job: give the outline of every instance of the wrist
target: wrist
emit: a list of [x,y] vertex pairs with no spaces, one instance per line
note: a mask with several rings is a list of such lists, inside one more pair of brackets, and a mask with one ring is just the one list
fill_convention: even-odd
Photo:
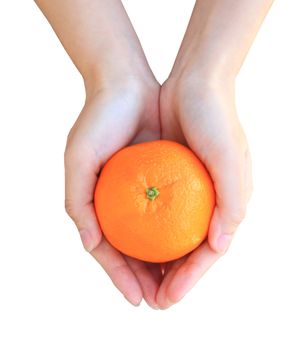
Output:
[[105,91],[117,90],[127,88],[133,91],[143,89],[154,89],[159,85],[150,69],[148,65],[145,68],[144,64],[128,67],[114,63],[113,66],[109,67],[109,68],[104,65],[95,65],[83,75],[87,99],[90,99],[100,92]]
[[186,56],[183,60],[177,60],[168,78],[168,79],[172,80],[181,81],[188,81],[199,82],[207,87],[213,88],[223,84],[228,85],[234,85],[235,79],[237,75],[234,70],[227,66],[213,62],[214,63],[208,62],[204,57],[196,56],[192,56],[194,57],[188,60]]
[[166,85],[170,86],[171,91],[173,88],[177,93],[182,95],[194,92],[199,93],[203,94],[213,92],[230,91],[234,91],[235,85],[235,76],[230,74],[226,74],[216,69],[214,70],[203,71],[200,66],[194,64],[192,65],[188,65],[179,70],[173,70],[166,81]]
[[89,77],[84,78],[84,81],[86,93],[86,104],[88,103],[98,96],[102,96],[106,95],[113,96],[128,94],[128,96],[134,96],[139,102],[144,103],[153,96],[159,95],[160,84],[156,80],[153,74],[144,73],[127,71],[117,75],[104,75],[99,71],[97,71]]
[[185,105],[192,101],[200,101],[200,104],[209,104],[213,101],[221,99],[223,101],[235,101],[235,80],[228,76],[220,74],[201,74],[197,67],[192,66],[176,74],[171,74],[162,87],[162,93],[161,102],[171,105],[171,107],[179,116],[181,107],[184,110]]
[[179,51],[172,70],[169,76],[177,79],[181,76],[186,77],[189,75],[195,76],[211,84],[223,81],[227,82],[235,80],[239,70],[239,60],[227,51],[225,43],[221,45],[215,43],[213,38],[206,37],[205,32],[195,27],[194,31],[196,35],[194,33],[186,35]]

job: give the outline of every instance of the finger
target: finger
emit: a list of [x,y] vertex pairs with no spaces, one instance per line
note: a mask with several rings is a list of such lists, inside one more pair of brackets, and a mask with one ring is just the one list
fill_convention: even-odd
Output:
[[234,150],[232,148],[229,152],[225,152],[216,159],[212,160],[212,162],[207,164],[208,170],[209,170],[213,180],[216,192],[216,206],[210,224],[208,238],[210,246],[218,253],[223,253],[228,249],[234,233],[240,223],[243,219],[245,215],[247,201],[246,198],[247,192],[245,178],[245,169],[246,165],[245,158],[245,154],[238,149]]
[[188,291],[190,291],[208,269],[218,260],[221,255],[215,252],[209,245],[208,241],[205,241],[202,245],[198,247],[195,251],[191,253],[187,259],[175,272],[167,286],[166,290],[164,291],[165,295],[165,300],[167,300],[167,304],[163,304],[163,307],[168,307],[178,302],[185,296]]
[[170,262],[166,264],[165,273],[163,280],[160,286],[156,297],[157,303],[160,309],[165,309],[172,305],[172,301],[169,300],[167,296],[167,289],[171,282],[175,274],[178,270],[183,264],[186,261],[187,257],[185,256],[175,261],[171,262]]
[[137,278],[128,265],[123,256],[123,255],[114,248],[108,243],[106,239],[102,239],[100,243],[96,248],[91,251],[91,255],[95,258],[109,276],[113,283],[121,292],[129,302],[136,306],[140,304],[143,296],[141,288]]
[[[142,290],[144,298],[148,305],[154,309],[158,309],[158,306],[156,302],[156,295],[159,285],[155,279],[154,275],[152,273],[149,269],[145,262],[126,256],[125,255],[125,260],[137,278]],[[154,269],[158,268],[158,266],[155,266]]]
[[147,265],[148,270],[150,271],[153,277],[158,285],[159,287],[163,278],[163,268],[162,264],[156,263],[146,263]]
[[97,170],[95,166],[95,162],[90,160],[90,153],[79,149],[75,151],[68,148],[65,153],[65,207],[68,214],[75,223],[79,231],[85,249],[90,252],[97,246],[101,240],[102,234],[95,213],[93,202],[93,195],[95,186],[97,179]]

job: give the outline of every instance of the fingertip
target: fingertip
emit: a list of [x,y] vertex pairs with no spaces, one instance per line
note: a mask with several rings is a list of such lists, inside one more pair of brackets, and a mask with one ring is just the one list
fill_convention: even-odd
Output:
[[102,239],[102,236],[101,232],[94,231],[89,229],[80,229],[79,232],[81,240],[85,250],[90,253],[100,244]]
[[129,295],[124,295],[125,299],[131,304],[136,307],[140,306],[141,303],[143,298],[142,299],[142,295],[137,295],[131,294]]
[[156,296],[160,282],[156,281],[156,273],[160,266],[153,264],[149,265],[149,264],[127,256],[124,257],[127,263],[132,270],[138,280],[142,290],[143,298],[146,301],[147,305],[153,309],[159,309],[156,300]]
[[123,294],[126,300],[134,306],[136,306],[136,307],[140,305],[143,299],[143,295],[142,290],[136,279],[136,278],[130,270],[132,278],[131,280],[131,278],[127,281],[126,279],[124,282],[123,278],[118,278],[117,281],[114,278],[114,276],[110,276],[114,283]]
[[233,236],[233,234],[225,234],[220,231],[211,231],[209,234],[209,239],[208,237],[209,244],[212,250],[216,253],[220,254],[224,254],[228,249],[232,240]]
[[225,254],[229,247],[233,238],[237,225],[231,223],[230,219],[226,215],[221,216],[220,208],[215,208],[213,216],[211,220],[208,236],[208,241],[211,248],[214,252],[221,254]]
[[232,234],[221,234],[217,239],[216,244],[216,248],[218,253],[223,254],[227,251],[229,247],[232,240]]
[[[167,291],[167,297],[168,303],[170,306],[173,305],[177,303],[183,299],[187,292],[185,286],[181,285],[178,287],[175,286],[176,281],[173,281],[173,282],[172,286],[171,284]],[[181,284],[181,283],[178,279],[177,285]]]
[[161,297],[157,297],[156,300],[158,305],[158,309],[161,310],[165,310],[172,306],[173,304],[174,306],[174,302],[171,301],[167,296],[167,294],[166,294]]
[[184,269],[181,269],[183,270],[177,272],[177,274],[173,279],[167,288],[164,294],[161,298],[157,299],[158,304],[160,309],[165,310],[181,301],[187,293],[191,288],[189,285],[188,277],[183,273]]
[[199,267],[194,264],[190,263],[183,266],[179,269],[168,287],[166,292],[168,300],[173,304],[175,304],[182,300],[186,294],[190,291],[196,282],[197,282],[201,275],[201,271]]
[[174,304],[168,297],[167,291],[169,286],[175,275],[179,269],[187,259],[187,255],[177,260],[166,264],[164,278],[156,295],[156,301],[160,309],[163,310],[168,308]]
[[221,225],[220,220],[219,209],[216,207],[213,214],[210,224],[208,235],[208,241],[210,246],[213,250],[214,252],[219,253],[220,253],[218,245],[218,240],[221,235]]
[[94,249],[98,247],[102,240],[102,232],[99,224],[96,217],[94,209],[93,203],[89,203],[84,205],[77,205],[79,206],[74,205],[78,209],[70,209],[69,214],[76,226],[79,232],[80,237],[84,248],[87,252],[91,253]]
[[187,260],[179,269],[176,273],[166,291],[166,295],[168,300],[173,304],[177,303],[182,300],[185,296],[195,285],[211,266],[216,262],[220,255],[212,250],[208,242],[205,242],[192,253]]

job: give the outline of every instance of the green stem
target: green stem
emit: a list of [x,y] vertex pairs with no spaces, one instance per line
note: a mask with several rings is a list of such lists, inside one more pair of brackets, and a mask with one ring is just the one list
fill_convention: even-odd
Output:
[[152,201],[159,195],[159,192],[157,188],[155,187],[150,187],[146,189],[146,194],[148,199]]

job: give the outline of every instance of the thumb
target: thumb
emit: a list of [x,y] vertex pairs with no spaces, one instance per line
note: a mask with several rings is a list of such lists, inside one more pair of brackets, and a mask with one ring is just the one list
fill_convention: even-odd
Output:
[[93,197],[96,181],[98,176],[94,166],[94,162],[90,162],[90,157],[79,150],[75,151],[68,147],[65,152],[65,209],[76,225],[79,231],[81,239],[85,249],[90,252],[101,243],[102,235],[95,213],[93,201]]
[[247,194],[245,174],[245,157],[241,152],[237,152],[233,156],[224,154],[219,157],[216,164],[212,166],[211,165],[209,170],[213,179],[216,193],[216,206],[210,224],[208,238],[211,248],[218,253],[223,253],[228,249],[234,233],[245,216],[247,200]]

